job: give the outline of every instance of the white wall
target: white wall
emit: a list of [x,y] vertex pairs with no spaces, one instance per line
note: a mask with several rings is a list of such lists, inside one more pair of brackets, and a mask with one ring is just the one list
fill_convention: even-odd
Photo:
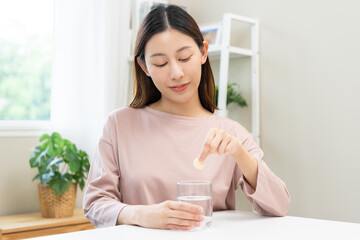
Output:
[[292,197],[290,215],[356,222],[360,223],[360,154],[359,150],[360,136],[360,74],[359,70],[360,40],[360,17],[358,13],[360,2],[355,0],[335,1],[324,0],[282,1],[250,0],[194,1],[186,0],[178,1],[172,0],[171,3],[187,6],[193,17],[200,23],[211,22],[222,19],[222,13],[229,12],[259,19],[260,25],[261,126],[262,147],[265,153],[265,160],[274,172],[285,181]]
[[34,209],[40,209],[36,205],[36,196],[37,198],[36,184],[30,180],[36,175],[36,171],[31,171],[28,160],[31,147],[35,146],[35,142],[34,138],[2,137],[0,139],[0,194],[0,215],[3,215],[30,211]]

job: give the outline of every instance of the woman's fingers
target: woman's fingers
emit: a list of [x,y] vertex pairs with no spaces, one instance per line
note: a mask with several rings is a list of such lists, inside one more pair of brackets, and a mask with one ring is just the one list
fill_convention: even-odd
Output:
[[201,221],[190,220],[177,218],[169,218],[168,220],[168,224],[181,226],[186,227],[196,227],[200,226],[201,222]]
[[169,201],[165,202],[165,206],[167,206],[169,210],[165,212],[167,213],[166,219],[167,227],[167,228],[176,229],[187,230],[193,227],[197,227],[200,226],[201,220],[202,222],[205,218],[199,213],[201,213],[203,209],[201,207],[185,202]]
[[164,229],[171,230],[189,230],[193,227],[189,226],[181,226],[173,224],[168,224],[166,228]]
[[179,210],[184,211],[190,213],[197,213],[197,214],[202,212],[203,211],[202,207],[193,204],[187,203],[189,202],[171,201],[167,201],[166,204],[170,209],[175,210]]
[[187,202],[173,201],[169,200],[158,204],[146,205],[142,206],[141,214],[139,218],[138,225],[145,227],[154,228],[166,229],[187,230],[199,226],[201,222],[205,219],[201,213],[203,211],[201,207]]
[[233,153],[238,149],[241,144],[241,143],[238,142],[240,141],[231,140],[227,145],[225,152],[228,153]]
[[204,143],[200,154],[198,159],[199,159],[200,162],[204,161],[206,158],[211,152],[211,147],[210,145],[216,135],[216,129],[212,128],[214,129],[210,129],[208,133]]
[[205,140],[203,147],[199,156],[199,160],[200,162],[204,161],[207,156],[212,153],[224,154],[228,153],[232,153],[236,147],[236,142],[235,138],[223,130],[213,128],[213,129],[209,130],[208,134]]
[[226,135],[222,132],[217,132],[216,131],[215,136],[210,143],[210,148],[211,152],[217,153],[218,151],[218,149],[220,145],[224,138],[224,135]]
[[169,217],[173,218],[177,218],[185,220],[196,221],[203,221],[205,219],[203,215],[199,214],[194,214],[186,212],[175,210],[173,210],[169,212]]
[[228,146],[230,143],[232,139],[230,138],[232,137],[227,136],[223,139],[222,139],[221,143],[218,147],[217,149],[217,153],[222,154],[228,153],[227,152]]

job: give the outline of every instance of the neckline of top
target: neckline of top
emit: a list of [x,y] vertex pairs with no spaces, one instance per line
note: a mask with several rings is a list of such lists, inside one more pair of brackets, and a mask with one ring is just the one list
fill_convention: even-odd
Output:
[[217,115],[213,114],[205,117],[200,117],[198,118],[194,117],[190,117],[179,115],[174,114],[165,112],[151,108],[147,106],[143,109],[148,112],[162,117],[162,118],[166,118],[166,119],[175,121],[184,122],[194,123],[195,122],[204,123],[204,121],[209,121],[215,117]]

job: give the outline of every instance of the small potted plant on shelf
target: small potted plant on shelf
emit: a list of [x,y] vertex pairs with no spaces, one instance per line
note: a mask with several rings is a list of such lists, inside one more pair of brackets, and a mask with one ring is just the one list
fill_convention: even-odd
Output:
[[87,153],[77,149],[75,144],[66,139],[63,139],[59,133],[53,132],[51,135],[47,134],[43,134],[39,140],[41,144],[33,148],[31,156],[29,160],[31,168],[38,168],[38,173],[32,180],[40,180],[38,187],[38,191],[41,210],[43,217],[55,218],[68,217],[72,216],[74,211],[77,185],[83,190],[90,166]]
[[[234,86],[240,86],[236,83],[229,83],[227,87],[227,105],[231,104],[229,103],[234,103],[241,107],[246,107],[247,105],[246,101],[242,96],[240,93],[235,90]],[[216,107],[218,104],[218,86],[216,86]]]

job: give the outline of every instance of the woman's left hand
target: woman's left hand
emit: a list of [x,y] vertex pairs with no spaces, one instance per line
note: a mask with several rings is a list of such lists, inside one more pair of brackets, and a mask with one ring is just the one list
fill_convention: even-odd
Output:
[[240,148],[242,148],[242,145],[240,141],[236,138],[225,131],[220,129],[213,128],[209,130],[209,131],[204,143],[202,150],[198,159],[201,162],[205,160],[207,156],[214,153],[219,154],[233,154]]

